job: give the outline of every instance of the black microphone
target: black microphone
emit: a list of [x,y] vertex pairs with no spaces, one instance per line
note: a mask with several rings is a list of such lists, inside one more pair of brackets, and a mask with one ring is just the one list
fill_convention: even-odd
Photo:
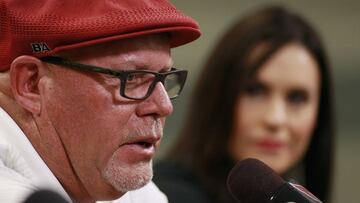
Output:
[[53,191],[47,190],[39,190],[34,192],[23,202],[26,203],[68,203],[61,195]]
[[297,184],[286,182],[267,165],[256,159],[250,158],[238,162],[230,172],[227,181],[228,190],[237,201],[241,203],[322,203],[321,201],[302,186]]

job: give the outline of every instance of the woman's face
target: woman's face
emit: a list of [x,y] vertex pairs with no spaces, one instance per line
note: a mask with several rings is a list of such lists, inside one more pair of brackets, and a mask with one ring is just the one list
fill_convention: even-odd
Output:
[[302,158],[305,153],[315,127],[318,109],[320,85],[320,76],[319,69],[315,60],[310,54],[302,45],[295,43],[290,43],[279,50],[260,68],[253,82],[247,85],[238,98],[235,109],[234,129],[229,141],[229,150],[232,157],[237,161],[247,158],[256,158],[264,162],[280,174],[284,173],[298,162]]

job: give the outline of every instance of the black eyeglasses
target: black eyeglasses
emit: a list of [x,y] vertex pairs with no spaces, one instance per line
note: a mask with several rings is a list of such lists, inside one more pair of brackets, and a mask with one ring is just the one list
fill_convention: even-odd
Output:
[[111,75],[116,77],[120,79],[120,95],[126,98],[136,100],[143,100],[149,97],[152,93],[157,83],[157,82],[161,82],[164,86],[170,99],[178,97],[185,83],[187,75],[187,71],[174,68],[167,72],[160,73],[156,72],[139,70],[131,70],[117,71],[96,66],[77,63],[60,57],[54,56],[49,56],[39,59],[44,62],[71,68],[77,70],[94,72]]

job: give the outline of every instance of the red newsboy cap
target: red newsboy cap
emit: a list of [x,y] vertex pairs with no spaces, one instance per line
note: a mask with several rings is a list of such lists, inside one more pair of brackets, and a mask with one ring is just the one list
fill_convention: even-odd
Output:
[[37,57],[52,55],[60,51],[77,48],[88,45],[153,33],[158,33],[165,32],[170,33],[170,39],[171,47],[179,46],[197,39],[200,35],[199,27],[196,21],[182,13],[166,0],[28,0],[0,0],[0,71],[6,71],[14,59],[21,55],[31,55]]

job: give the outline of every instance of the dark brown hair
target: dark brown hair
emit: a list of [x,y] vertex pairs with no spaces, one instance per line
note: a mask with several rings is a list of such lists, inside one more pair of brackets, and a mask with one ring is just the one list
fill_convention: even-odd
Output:
[[[303,45],[316,60],[321,73],[321,88],[319,109],[316,127],[311,142],[303,160],[305,179],[305,186],[318,197],[324,201],[328,198],[332,178],[334,137],[332,85],[329,65],[323,45],[316,31],[301,17],[279,6],[270,6],[240,20],[227,31],[214,48],[203,69],[194,92],[185,126],[168,157],[192,169],[200,176],[203,183],[218,201],[224,200],[223,193],[227,193],[225,184],[228,172],[235,162],[229,158],[228,147],[228,141],[233,129],[234,107],[248,74],[253,75],[258,69],[263,64],[277,51],[285,45],[294,42]],[[249,56],[256,46],[264,43],[268,46],[254,62],[249,63]]]

